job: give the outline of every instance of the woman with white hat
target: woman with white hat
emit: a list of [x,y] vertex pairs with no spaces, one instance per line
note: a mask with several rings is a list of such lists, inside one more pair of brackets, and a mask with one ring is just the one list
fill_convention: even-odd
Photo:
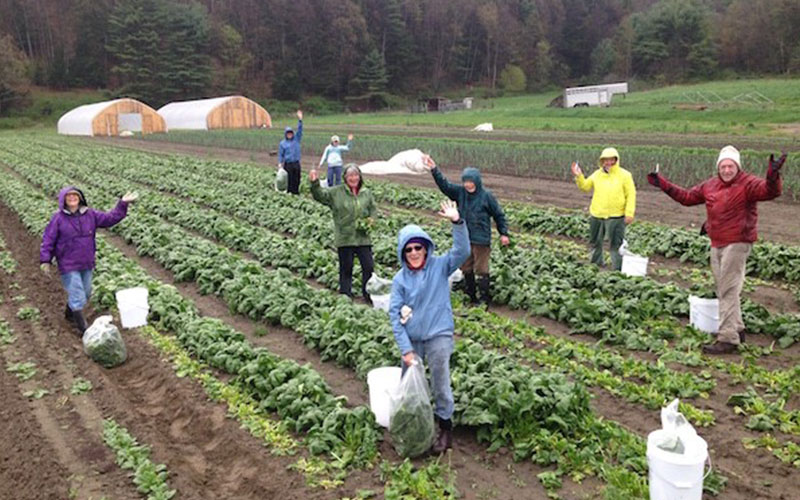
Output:
[[339,137],[336,135],[332,135],[330,144],[325,149],[319,163],[320,169],[326,161],[328,162],[327,177],[327,185],[330,187],[341,184],[342,176],[343,162],[342,153],[350,150],[352,144],[353,134],[349,134],[347,144],[343,146],[339,146]]
[[740,152],[734,147],[729,145],[721,149],[716,162],[716,175],[698,185],[687,190],[670,182],[657,171],[648,174],[648,181],[685,206],[706,204],[707,222],[703,226],[711,240],[711,266],[715,281],[720,314],[719,331],[716,342],[703,348],[705,353],[712,354],[724,354],[736,351],[739,344],[745,340],[745,327],[742,320],[740,296],[744,280],[746,260],[757,237],[757,202],[771,200],[780,196],[782,189],[780,170],[786,159],[785,153],[777,159],[770,155],[766,178],[760,178],[742,170]]

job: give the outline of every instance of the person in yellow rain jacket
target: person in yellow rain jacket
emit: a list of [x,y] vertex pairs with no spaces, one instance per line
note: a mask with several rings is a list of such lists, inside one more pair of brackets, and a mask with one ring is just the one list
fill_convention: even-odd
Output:
[[624,239],[626,225],[633,223],[636,200],[636,190],[631,173],[619,166],[619,154],[615,148],[607,148],[602,151],[598,162],[600,168],[586,178],[577,162],[572,164],[572,170],[577,186],[584,192],[594,190],[590,207],[590,244],[592,248],[591,262],[602,267],[604,262],[603,255],[603,242],[607,234],[610,241],[610,253],[613,270],[620,270],[622,265],[622,257],[618,251]]

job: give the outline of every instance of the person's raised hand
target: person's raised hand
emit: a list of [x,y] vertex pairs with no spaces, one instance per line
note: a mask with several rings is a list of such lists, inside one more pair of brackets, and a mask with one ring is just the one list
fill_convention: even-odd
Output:
[[297,110],[296,114],[299,120],[302,120],[303,118],[303,111],[301,110]]
[[659,164],[656,164],[654,171],[647,174],[647,176],[648,182],[652,185],[656,187],[660,187],[659,172],[660,167]]
[[351,133],[349,133],[347,137],[348,141],[351,141],[354,137],[355,136]]
[[776,172],[779,171],[784,164],[787,157],[787,152],[782,152],[781,156],[777,160],[774,158],[774,154],[771,154],[769,158],[769,166],[771,170]]
[[138,200],[139,196],[140,195],[136,192],[126,192],[122,197],[122,201],[123,201],[127,203],[133,203]]
[[445,200],[440,204],[441,209],[438,213],[439,216],[450,219],[454,223],[459,221],[460,217],[456,202],[449,200]]
[[428,170],[433,170],[436,166],[435,162],[430,155],[426,154],[422,154],[422,162],[424,167]]
[[577,177],[583,174],[582,170],[577,162],[573,162],[571,166],[571,171],[573,176]]

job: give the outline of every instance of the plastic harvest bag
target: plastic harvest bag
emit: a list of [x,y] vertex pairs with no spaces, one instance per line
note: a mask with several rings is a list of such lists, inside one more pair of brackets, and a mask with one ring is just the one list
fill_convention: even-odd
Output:
[[282,166],[277,172],[275,182],[275,190],[285,192],[288,188],[288,173]]
[[367,280],[366,289],[367,293],[371,295],[385,295],[391,293],[392,282],[393,281],[381,278],[374,273],[372,274],[368,281]]
[[695,429],[682,414],[678,411],[679,400],[675,399],[666,407],[661,409],[661,418],[663,433],[663,437],[656,443],[657,447],[663,450],[674,453],[682,454],[686,451],[685,447],[687,443],[695,443],[697,435]]
[[112,322],[112,317],[108,315],[98,317],[88,329],[83,334],[82,341],[85,353],[93,360],[99,364],[107,368],[111,368],[121,364],[127,359],[127,351],[121,335],[117,328]]
[[423,365],[420,359],[416,357],[414,362],[406,371],[401,380],[399,391],[396,398],[392,398],[389,430],[393,445],[399,456],[411,458],[421,455],[429,450],[435,438],[435,432],[433,412]]

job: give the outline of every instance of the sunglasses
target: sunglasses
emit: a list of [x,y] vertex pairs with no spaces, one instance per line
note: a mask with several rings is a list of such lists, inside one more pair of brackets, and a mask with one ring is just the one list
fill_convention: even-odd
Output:
[[411,246],[408,246],[404,248],[404,253],[408,254],[412,252],[412,251],[421,252],[425,247],[421,245],[415,245]]

